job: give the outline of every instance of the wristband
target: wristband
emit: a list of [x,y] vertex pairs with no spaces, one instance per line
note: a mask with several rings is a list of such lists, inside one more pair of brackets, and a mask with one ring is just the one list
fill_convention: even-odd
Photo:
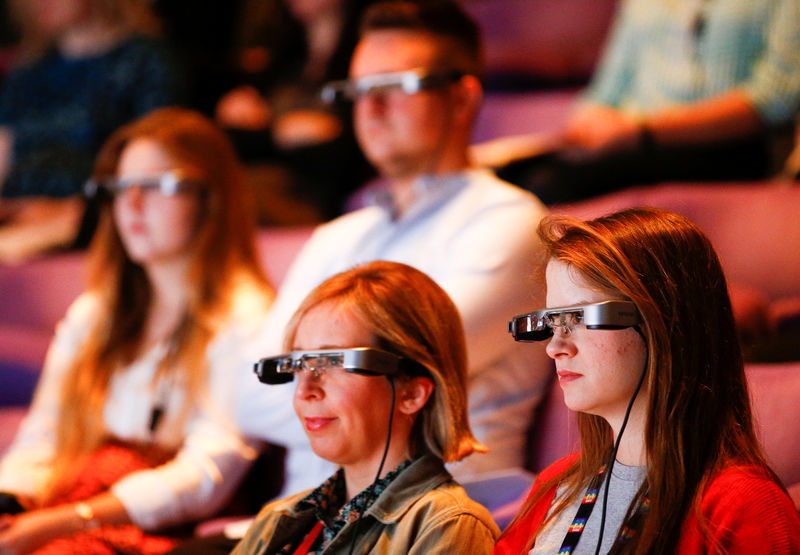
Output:
[[102,524],[96,519],[93,508],[87,503],[83,502],[79,502],[74,505],[75,512],[82,521],[83,525],[83,529],[96,529]]

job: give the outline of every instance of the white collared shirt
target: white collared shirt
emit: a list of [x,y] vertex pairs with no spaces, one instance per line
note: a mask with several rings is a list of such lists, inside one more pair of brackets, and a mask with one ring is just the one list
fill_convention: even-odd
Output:
[[[535,407],[542,395],[552,367],[540,346],[515,343],[507,332],[507,321],[514,315],[542,305],[544,299],[543,256],[536,234],[537,224],[548,211],[533,195],[500,180],[487,170],[472,169],[452,174],[419,178],[414,184],[414,198],[407,211],[397,216],[388,196],[376,204],[338,218],[317,228],[298,256],[283,283],[259,343],[261,357],[282,353],[284,329],[298,305],[312,289],[330,276],[371,260],[386,260],[407,263],[430,275],[451,297],[462,315],[466,333],[469,362],[469,408],[471,425],[476,437],[490,448],[490,454],[472,457],[450,468],[461,478],[481,472],[523,466],[525,439]],[[238,404],[240,424],[247,435],[261,436],[269,427],[267,414],[273,404],[262,387],[246,386]]]
[[[232,312],[207,347],[208,394],[198,401],[197,409],[183,418],[180,408],[185,392],[180,383],[170,382],[165,387],[153,386],[153,378],[166,351],[165,345],[157,344],[113,376],[107,394],[103,416],[106,432],[117,439],[132,442],[151,442],[178,453],[174,458],[157,468],[131,473],[114,484],[110,490],[123,505],[134,524],[147,530],[205,517],[221,508],[257,454],[256,444],[241,437],[231,416],[234,412],[237,377],[243,370],[252,368],[252,361],[245,355],[245,345],[266,314],[271,299],[256,287],[243,284],[235,292]],[[99,314],[98,298],[86,292],[75,301],[57,327],[30,410],[0,466],[0,490],[31,496],[40,493],[50,477],[63,384],[73,361]],[[157,407],[164,409],[156,430],[151,429],[152,410]],[[298,422],[295,427],[296,434],[304,434]]]

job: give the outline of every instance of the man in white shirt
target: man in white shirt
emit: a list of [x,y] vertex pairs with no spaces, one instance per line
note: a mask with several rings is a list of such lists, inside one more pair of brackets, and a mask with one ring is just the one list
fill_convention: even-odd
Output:
[[[298,255],[281,287],[259,346],[259,357],[284,353],[283,329],[302,299],[324,279],[360,263],[378,259],[407,263],[427,273],[451,295],[465,323],[469,361],[469,412],[473,432],[491,451],[485,455],[476,455],[450,469],[457,477],[468,478],[477,474],[524,466],[525,440],[537,403],[543,395],[551,368],[541,346],[516,344],[506,332],[509,317],[543,303],[543,257],[535,230],[546,209],[533,195],[499,180],[488,171],[471,167],[467,152],[471,129],[481,101],[482,51],[478,29],[454,2],[381,1],[368,10],[362,23],[362,33],[351,62],[350,81],[329,84],[325,91],[329,98],[343,96],[355,102],[354,121],[357,138],[368,159],[386,179],[387,188],[375,204],[336,219],[319,227]],[[239,420],[246,434],[258,437],[273,421],[269,415],[279,397],[251,377],[239,406]]]

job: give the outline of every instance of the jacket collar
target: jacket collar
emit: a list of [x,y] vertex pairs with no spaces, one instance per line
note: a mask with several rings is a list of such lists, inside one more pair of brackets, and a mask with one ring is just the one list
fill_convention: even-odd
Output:
[[416,460],[397,477],[365,513],[386,524],[399,521],[421,495],[436,488],[452,479],[451,475],[447,472],[441,459],[431,454],[426,454]]
[[[414,461],[395,479],[364,514],[368,515],[385,524],[397,523],[411,508],[415,501],[424,494],[451,480],[451,476],[446,470],[441,459],[433,455],[427,454]],[[309,492],[305,491],[277,503],[274,510],[278,517],[272,536],[268,541],[266,549],[263,553],[270,553],[281,548],[298,535],[309,530],[315,519],[313,508],[299,509],[297,505]]]

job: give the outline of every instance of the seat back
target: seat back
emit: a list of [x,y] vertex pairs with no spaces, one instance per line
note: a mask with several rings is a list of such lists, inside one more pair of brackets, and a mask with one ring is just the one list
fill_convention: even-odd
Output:
[[593,218],[625,208],[637,206],[652,206],[676,212],[689,218],[709,236],[720,258],[729,281],[758,290],[770,300],[800,295],[800,198],[800,186],[788,187],[759,182],[750,184],[665,184],[657,186],[633,188],[573,204],[555,207],[554,212],[570,214],[580,218]]

